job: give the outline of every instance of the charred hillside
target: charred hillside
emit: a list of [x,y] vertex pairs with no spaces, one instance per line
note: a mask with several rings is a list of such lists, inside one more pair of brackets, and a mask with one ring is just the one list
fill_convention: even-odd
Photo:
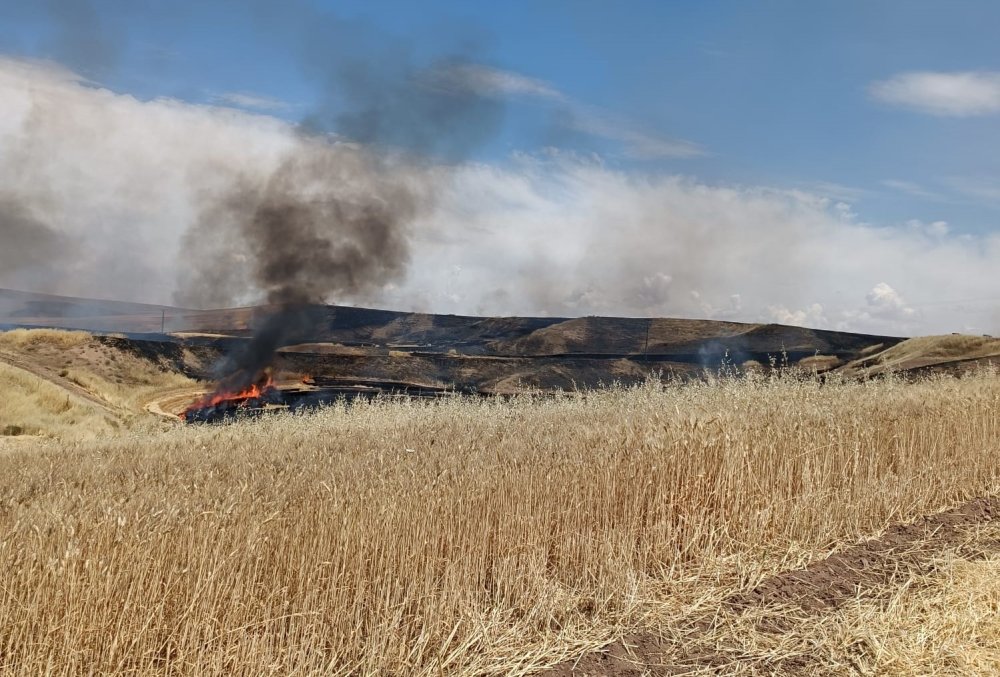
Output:
[[[541,389],[592,387],[613,382],[637,383],[653,372],[680,378],[691,378],[724,365],[734,366],[805,363],[821,372],[899,344],[901,338],[809,329],[791,326],[680,319],[592,317],[577,318],[487,317],[424,314],[350,307],[312,305],[299,312],[309,321],[284,337],[267,366],[280,378],[318,377],[406,383],[491,392],[509,392],[525,387]],[[116,348],[153,361],[170,370],[205,380],[218,380],[220,367],[248,349],[262,322],[275,321],[271,306],[199,311],[176,308],[0,291],[0,322],[7,326],[44,326],[125,334],[101,338]]]

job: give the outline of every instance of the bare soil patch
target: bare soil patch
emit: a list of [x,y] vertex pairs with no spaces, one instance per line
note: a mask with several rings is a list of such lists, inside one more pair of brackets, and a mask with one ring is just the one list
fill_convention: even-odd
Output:
[[[814,563],[803,569],[785,572],[765,580],[754,589],[727,599],[716,618],[693,618],[681,633],[692,639],[686,646],[678,647],[676,639],[664,639],[652,633],[638,633],[627,636],[579,659],[562,663],[543,673],[547,677],[638,677],[642,675],[664,675],[729,673],[742,659],[728,651],[708,649],[712,641],[698,642],[699,634],[708,640],[713,627],[720,623],[720,617],[753,614],[760,619],[754,631],[771,634],[789,632],[801,617],[831,612],[850,601],[882,594],[909,580],[932,572],[941,553],[953,550],[972,560],[1000,551],[1000,540],[973,542],[970,533],[977,527],[1000,520],[1000,497],[978,498],[953,509],[923,517],[911,523],[894,525],[877,538],[866,541]],[[747,656],[743,666],[749,674],[814,674],[823,672],[816,659],[802,656],[792,656],[764,664],[760,659]],[[767,609],[779,609],[789,613],[760,613]]]
[[910,524],[893,525],[881,536],[819,561],[802,570],[786,572],[766,581],[751,592],[731,598],[728,603],[735,608],[778,604],[799,606],[805,611],[816,612],[838,607],[847,600],[855,599],[859,591],[883,587],[916,570],[921,571],[931,565],[935,555],[943,550],[962,547],[968,539],[966,531],[970,527],[1000,518],[1000,498],[980,498],[952,510],[924,517]]

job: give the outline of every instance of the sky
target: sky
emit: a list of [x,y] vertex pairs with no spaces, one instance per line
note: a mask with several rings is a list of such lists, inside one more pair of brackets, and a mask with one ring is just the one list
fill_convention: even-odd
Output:
[[[376,1],[208,2],[45,1],[28,3],[0,0],[0,209],[0,235],[9,243],[0,254],[0,286],[198,306],[256,302],[267,289],[221,262],[255,256],[227,238],[191,236],[204,223],[206,190],[233,172],[265,180],[305,143],[353,143],[408,153],[407,182],[420,167],[421,209],[406,217],[406,264],[360,285],[329,288],[324,300],[422,311],[485,314],[678,316],[794,324],[905,335],[955,331],[1000,334],[1000,282],[993,273],[1000,253],[1000,46],[991,27],[1000,25],[1000,4],[988,1],[797,2],[792,0],[615,3],[592,0],[493,3]],[[464,107],[440,109],[440,90]],[[70,262],[51,253],[68,247],[76,253]]]

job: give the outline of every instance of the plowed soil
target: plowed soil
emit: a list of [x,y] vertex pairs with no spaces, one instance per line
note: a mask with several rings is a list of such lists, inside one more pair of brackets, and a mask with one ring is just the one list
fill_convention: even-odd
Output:
[[[848,601],[871,596],[912,577],[932,571],[936,557],[945,551],[955,550],[973,559],[989,552],[1000,552],[1000,542],[970,543],[969,531],[975,527],[1000,520],[1000,498],[990,497],[973,500],[957,508],[921,518],[912,523],[895,525],[878,538],[861,543],[802,569],[782,573],[764,581],[753,590],[731,597],[720,611],[731,614],[741,614],[768,607],[794,610],[799,618],[804,614],[821,614],[835,609]],[[543,673],[547,677],[637,677],[643,675],[711,674],[730,669],[738,656],[680,648],[651,634],[634,634],[574,661],[565,662]],[[788,660],[757,669],[778,674],[811,674],[816,667],[808,658],[793,657]],[[759,631],[776,633],[791,630],[790,616],[772,614],[763,616],[765,625]],[[690,619],[691,628],[708,627],[711,619]]]

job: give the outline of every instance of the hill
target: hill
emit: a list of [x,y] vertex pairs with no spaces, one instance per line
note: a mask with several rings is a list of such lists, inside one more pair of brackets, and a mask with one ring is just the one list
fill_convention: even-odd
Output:
[[[279,351],[273,365],[277,379],[296,383],[305,375],[341,385],[351,382],[401,384],[505,394],[525,389],[550,391],[642,382],[652,373],[679,379],[699,378],[708,370],[800,365],[816,372],[840,368],[846,374],[871,375],[873,365],[925,365],[904,359],[914,345],[900,338],[776,325],[673,318],[555,317],[484,317],[427,314],[340,306],[310,306],[311,328]],[[146,406],[155,388],[168,385],[147,376],[158,372],[182,380],[169,382],[184,387],[152,403],[176,414],[191,395],[221,375],[213,368],[250,338],[256,325],[274,309],[266,306],[210,310],[201,310],[0,290],[0,327],[83,329],[96,334],[86,342],[64,349],[40,345],[14,354],[8,339],[7,365],[31,368],[54,385],[66,384],[59,372],[76,370],[76,386],[112,407]],[[129,374],[109,371],[109,364],[131,365]],[[966,354],[957,348],[939,358],[944,362]]]
[[[551,317],[484,317],[415,313],[331,305],[309,307],[314,327],[302,341],[435,352],[456,351],[463,354],[517,357],[570,356],[670,358],[685,363],[713,360],[728,353],[729,360],[756,359],[785,352],[806,355],[825,354],[856,357],[856,351],[881,343],[884,348],[899,342],[901,338],[808,329],[774,324],[755,324],[691,319],[596,317],[567,318]],[[81,329],[103,333],[158,334],[162,328],[176,339],[219,338],[244,338],[252,335],[254,325],[272,309],[267,306],[203,310],[48,295],[0,289],[0,325]]]
[[892,371],[905,373],[950,372],[962,372],[986,364],[1000,364],[1000,339],[988,336],[977,336],[953,334],[911,338],[863,356],[845,365],[839,371],[849,377],[873,377]]

